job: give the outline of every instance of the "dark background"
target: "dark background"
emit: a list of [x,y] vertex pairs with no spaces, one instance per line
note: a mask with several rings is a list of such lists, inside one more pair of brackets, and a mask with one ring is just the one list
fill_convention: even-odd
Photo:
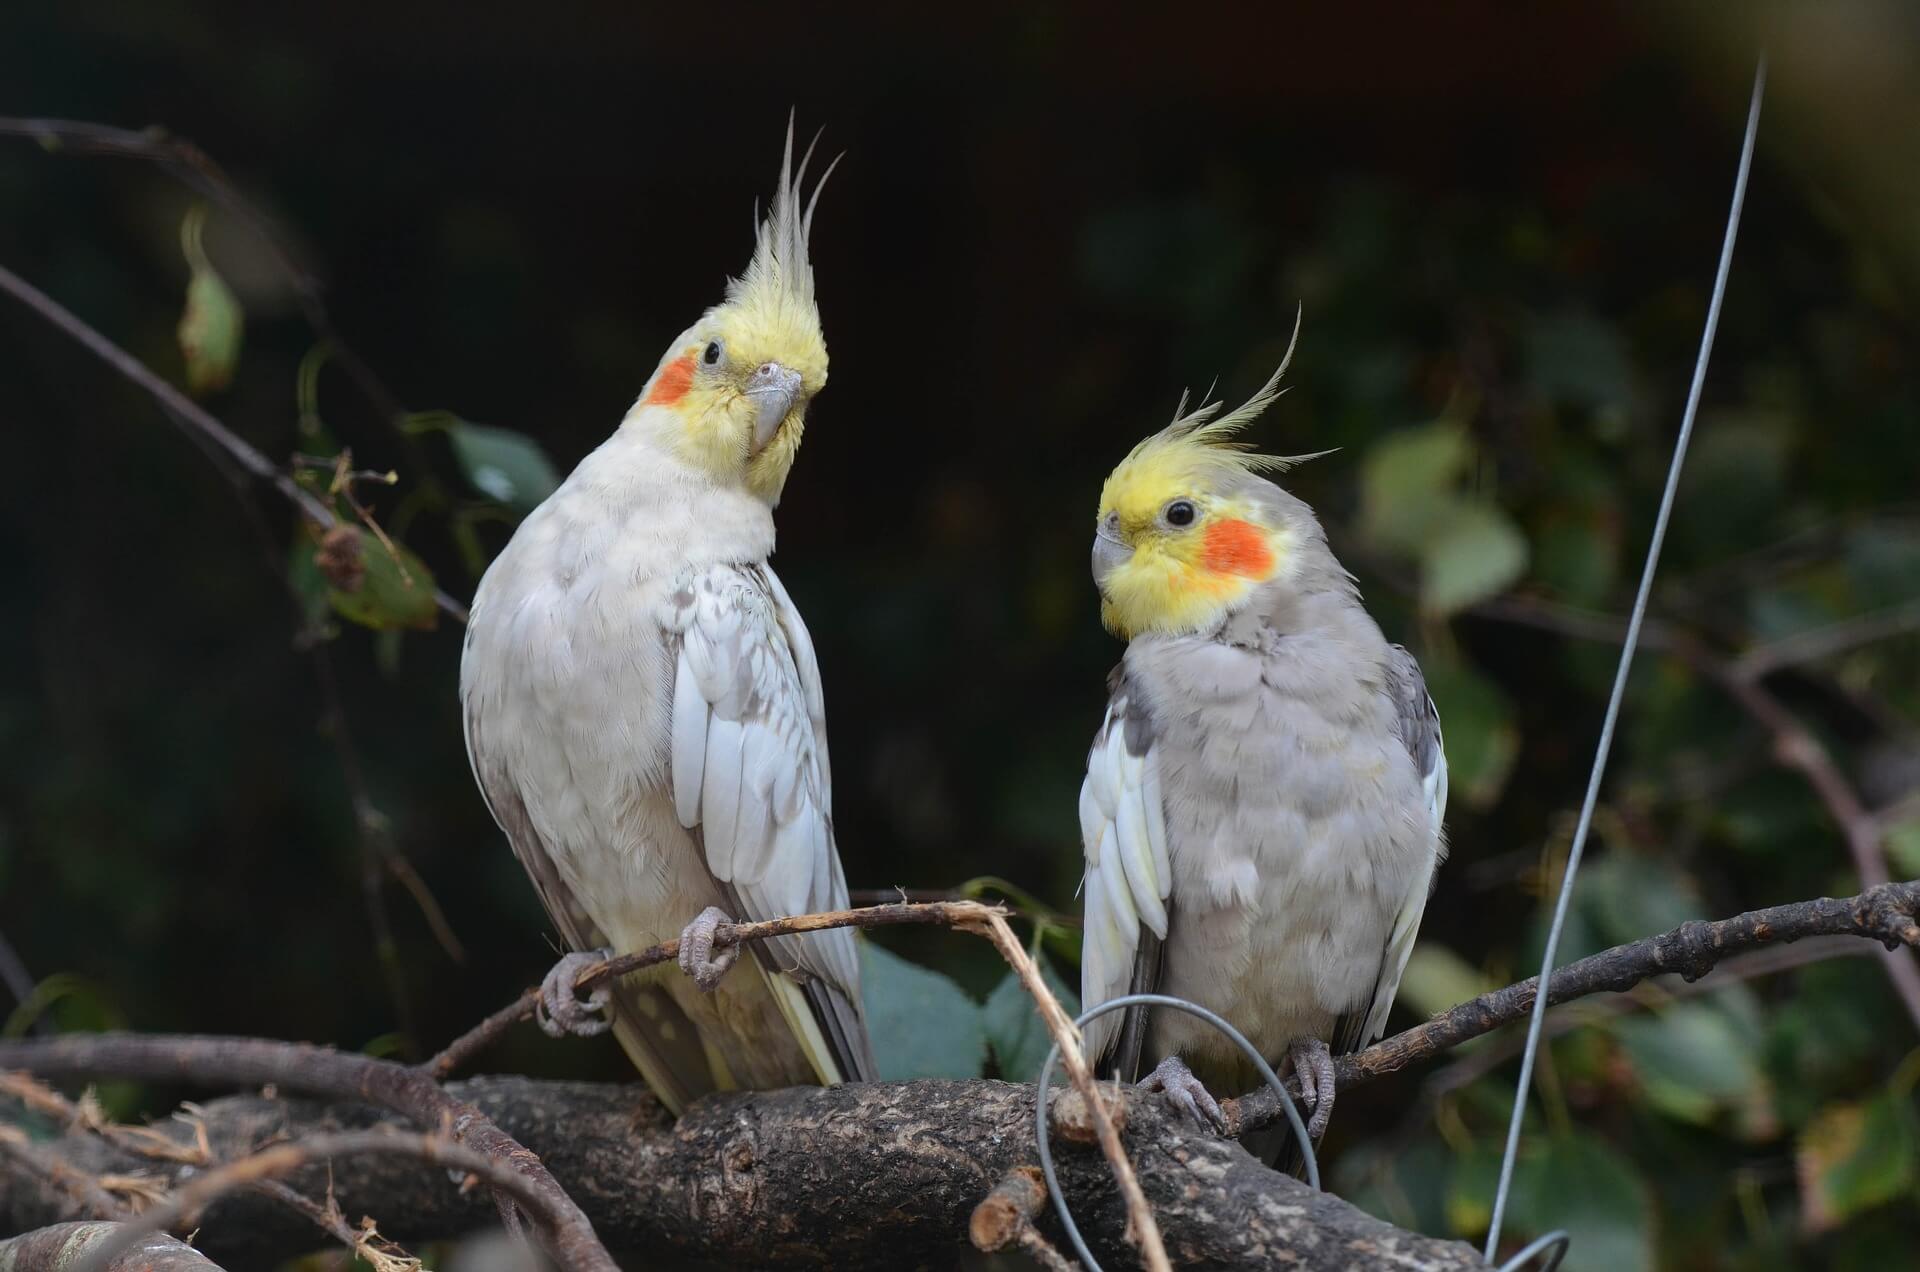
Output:
[[[1342,450],[1287,479],[1320,513],[1383,626],[1429,666],[1454,763],[1453,852],[1421,934],[1437,956],[1403,1018],[1524,972],[1590,762],[1614,652],[1485,613],[1493,597],[1622,613],[1631,597],[1705,314],[1757,42],[1771,44],[1775,70],[1716,358],[1654,610],[1726,654],[1913,600],[1920,590],[1915,302],[1920,292],[1920,28],[1908,6],[981,6],[953,8],[158,4],[25,2],[0,14],[0,111],[170,129],[211,154],[321,279],[337,331],[410,411],[443,410],[533,438],[564,472],[616,425],[665,346],[746,262],[789,109],[844,159],[822,198],[812,246],[833,367],[780,513],[779,569],[813,629],[828,691],[841,850],[853,888],[944,889],[994,874],[1071,913],[1079,867],[1072,799],[1118,645],[1101,631],[1085,558],[1100,479],[1133,442],[1168,420],[1183,385],[1243,398],[1275,364],[1304,306],[1290,392],[1252,434],[1267,451]],[[401,636],[341,624],[327,647],[367,793],[465,948],[457,964],[393,878],[380,882],[394,947],[380,956],[342,759],[284,581],[291,519],[271,493],[249,500],[138,394],[12,301],[1,304],[0,931],[43,985],[27,1022],[244,1033],[428,1052],[540,975],[552,953],[543,915],[470,784],[456,715],[457,625]],[[1608,1196],[1572,1266],[1867,1265],[1915,1236],[1920,1151],[1905,1068],[1916,1029],[1869,958],[1749,981],[1667,1029],[1578,1029],[1556,1048],[1536,1126],[1561,1211]],[[1746,717],[1684,664],[1649,654],[1634,684],[1569,955],[1676,923],[1859,886],[1837,828]],[[208,407],[277,461],[299,448],[401,473],[372,503],[461,599],[476,581],[456,520],[490,553],[508,533],[438,433],[402,436],[334,362],[318,381],[319,432],[300,432],[297,369],[316,341],[284,274],[245,225],[216,209],[207,248],[248,316],[237,377]],[[0,136],[0,259],[178,383],[187,190],[141,160],[61,154]],[[1335,1184],[1402,1223],[1473,1234],[1503,1122],[1512,1066],[1440,1095],[1411,1075],[1342,1100]],[[1910,794],[1920,645],[1904,631],[1770,681],[1829,745],[1874,808]],[[1523,541],[1525,564],[1452,603],[1421,602],[1425,548],[1390,529],[1386,496],[1467,506]],[[1383,483],[1392,444],[1455,430],[1471,452],[1440,490]],[[521,1033],[492,1062],[540,1072],[622,1072],[614,1052]],[[998,973],[985,949],[932,932],[885,942],[984,995]],[[1896,878],[1920,861],[1911,815],[1887,817]]]

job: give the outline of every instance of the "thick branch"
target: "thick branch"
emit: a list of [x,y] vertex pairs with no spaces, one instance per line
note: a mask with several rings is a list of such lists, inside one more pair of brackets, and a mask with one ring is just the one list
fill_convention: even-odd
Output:
[[556,1220],[543,1234],[561,1267],[616,1272],[586,1217],[536,1157],[474,1107],[451,1096],[423,1072],[407,1066],[307,1045],[249,1039],[101,1034],[68,1036],[28,1043],[0,1043],[0,1068],[22,1069],[41,1076],[89,1078],[116,1076],[179,1084],[234,1086],[274,1086],[338,1099],[370,1102],[408,1118],[419,1128],[448,1131],[457,1141],[515,1170],[545,1200],[543,1209]]
[[[451,1084],[451,1094],[481,1110],[540,1157],[588,1212],[598,1233],[635,1266],[658,1264],[669,1250],[685,1258],[744,1267],[890,1268],[949,1265],[966,1247],[973,1208],[1009,1170],[1032,1159],[1032,1087],[989,1081],[869,1084],[723,1096],[699,1101],[675,1124],[641,1087],[481,1077]],[[1129,1097],[1127,1145],[1175,1266],[1290,1269],[1379,1268],[1460,1270],[1484,1268],[1467,1245],[1408,1234],[1265,1168],[1239,1148],[1168,1114],[1159,1099]],[[411,1244],[497,1224],[483,1193],[462,1193],[442,1171],[392,1157],[335,1161],[331,1180],[342,1211],[374,1216],[384,1234]],[[206,1103],[202,1120],[217,1159],[240,1156],[264,1141],[328,1136],[393,1120],[364,1106],[239,1095]],[[235,1192],[207,1206],[198,1246],[233,1266],[265,1266],[316,1244],[309,1222],[262,1197]],[[1114,1266],[1134,1266],[1135,1252],[1119,1238],[1128,1217],[1110,1169],[1097,1149],[1060,1144],[1062,1184],[1096,1250]],[[97,1174],[146,1168],[183,1183],[192,1168],[142,1158],[96,1136],[73,1134],[54,1144],[73,1169]],[[45,1224],[60,1215],[0,1172],[0,1223]],[[325,1169],[311,1165],[286,1176],[286,1183],[313,1196],[328,1187]],[[159,1122],[156,1131],[185,1138],[191,1129]]]
[[171,1236],[150,1234],[129,1238],[130,1225],[110,1222],[71,1222],[25,1232],[0,1243],[0,1266],[11,1272],[74,1272],[115,1242],[121,1245],[120,1252],[104,1265],[96,1264],[98,1272],[221,1272],[218,1266],[195,1248]]

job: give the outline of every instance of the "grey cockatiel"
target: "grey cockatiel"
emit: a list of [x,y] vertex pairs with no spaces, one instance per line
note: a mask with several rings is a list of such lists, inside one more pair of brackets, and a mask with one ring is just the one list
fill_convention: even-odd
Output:
[[[1090,752],[1079,808],[1086,856],[1083,1003],[1088,1007],[1130,992],[1157,991],[1189,999],[1230,1019],[1274,1064],[1289,1056],[1305,1083],[1315,1136],[1323,1130],[1333,1102],[1332,1051],[1354,1050],[1382,1034],[1444,849],[1442,823],[1448,783],[1438,720],[1414,658],[1382,637],[1309,507],[1261,476],[1288,461],[1251,454],[1230,439],[1276,397],[1279,373],[1245,407],[1215,420],[1216,404],[1182,417],[1135,448],[1104,484],[1092,557],[1106,625],[1131,643],[1110,679],[1111,703]],[[1185,1108],[1219,1119],[1206,1087],[1242,1091],[1258,1079],[1227,1038],[1183,1013],[1132,1009],[1092,1023],[1086,1044],[1125,1080],[1148,1079]]]
[[[673,342],[623,423],[522,525],[480,583],[467,634],[460,686],[470,758],[484,797],[571,949],[631,951],[680,936],[682,968],[638,972],[584,1006],[609,1006],[615,1033],[657,1095],[674,1112],[705,1091],[872,1079],[875,1065],[862,1016],[855,941],[845,929],[758,943],[745,968],[722,980],[736,950],[713,951],[714,925],[846,907],[848,898],[834,841],[821,678],[807,629],[768,562],[774,543],[773,513],[799,444],[807,405],[828,377],[806,240],[813,207],[798,204],[790,132],[778,190],[747,270],[719,304]],[[547,1020],[582,1033],[604,1028],[571,993],[584,954],[562,960],[543,986]]]

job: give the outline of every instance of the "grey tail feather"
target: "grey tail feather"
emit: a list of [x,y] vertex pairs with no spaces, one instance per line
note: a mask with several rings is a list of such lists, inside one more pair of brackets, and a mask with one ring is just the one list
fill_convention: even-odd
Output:
[[851,1082],[865,1082],[878,1080],[877,1063],[868,1033],[860,1018],[856,1007],[837,986],[815,979],[809,981],[806,987],[807,996],[841,1067],[844,1080]]

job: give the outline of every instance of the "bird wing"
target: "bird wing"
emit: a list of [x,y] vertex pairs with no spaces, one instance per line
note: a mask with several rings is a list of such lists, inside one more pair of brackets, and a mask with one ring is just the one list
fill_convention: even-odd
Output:
[[[1152,991],[1158,979],[1160,948],[1168,929],[1172,877],[1160,785],[1160,764],[1148,711],[1120,668],[1114,674],[1108,711],[1091,747],[1078,804],[1086,864],[1082,966],[1082,1007],[1089,1008],[1127,993]],[[1136,1080],[1146,1013],[1137,1007],[1093,1021],[1084,1032],[1089,1056],[1097,1061],[1111,1057],[1110,1070],[1127,1080]]]
[[[611,945],[561,876],[545,838],[536,826],[499,747],[490,745],[485,695],[463,691],[463,715],[469,760],[483,799],[534,884],[541,901],[570,950],[589,951]],[[652,1090],[676,1112],[695,1097],[716,1087],[711,1065],[694,1024],[667,992],[624,978],[609,987],[615,1006],[613,1014],[616,1032]]]
[[[773,572],[764,566],[720,564],[689,577],[669,596],[664,617],[674,660],[670,760],[672,792],[677,818],[700,840],[710,872],[729,894],[736,919],[744,922],[848,907],[848,894],[834,842],[823,702],[817,661],[803,622]],[[756,942],[754,950],[785,1016],[823,1081],[871,1080],[877,1073],[860,1006],[860,979],[853,933],[841,928]]]
[[1444,820],[1448,789],[1448,773],[1439,718],[1417,661],[1404,647],[1393,645],[1388,670],[1388,687],[1396,707],[1396,732],[1412,758],[1421,779],[1431,848],[1423,869],[1413,872],[1396,910],[1394,923],[1382,955],[1372,994],[1362,1007],[1347,1013],[1336,1023],[1332,1048],[1337,1054],[1357,1050],[1382,1036],[1439,868],[1446,855]]

